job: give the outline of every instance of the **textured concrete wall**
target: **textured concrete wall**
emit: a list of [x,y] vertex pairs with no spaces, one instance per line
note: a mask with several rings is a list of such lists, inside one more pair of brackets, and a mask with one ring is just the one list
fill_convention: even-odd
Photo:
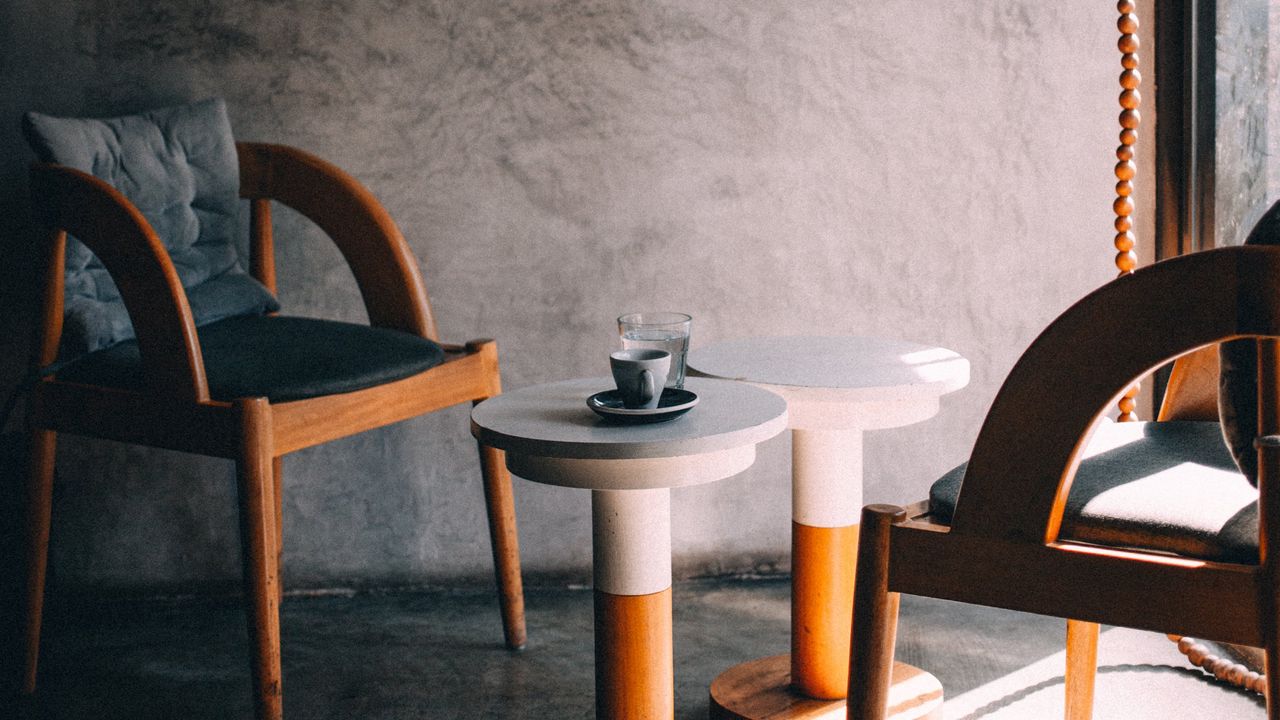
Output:
[[[21,228],[26,152],[17,133],[18,113],[109,114],[212,95],[226,96],[238,137],[297,144],[345,166],[382,198],[419,255],[445,339],[498,338],[507,388],[606,371],[615,315],[638,309],[678,309],[695,316],[695,345],[750,334],[866,333],[942,344],[972,360],[974,381],[928,423],[867,437],[867,501],[917,500],[935,476],[964,459],[999,383],[1025,345],[1059,310],[1112,275],[1110,242],[1118,62],[1114,10],[1104,3],[1011,0],[882,2],[729,0],[515,2],[87,0],[11,0],[0,6],[0,202],[4,202],[6,293],[22,294],[31,238]],[[287,577],[306,584],[423,581],[489,573],[477,464],[463,407],[288,457],[285,496]],[[154,586],[232,580],[237,576],[232,469],[223,462],[70,438],[63,445],[56,503],[54,574],[59,582]],[[786,558],[789,539],[788,440],[763,445],[756,467],[735,479],[676,493],[673,543],[678,574],[772,567]],[[586,576],[590,550],[588,494],[516,481],[522,548],[528,571]],[[288,312],[352,320],[364,315],[340,256],[298,220],[283,216],[278,230],[281,298]],[[19,364],[27,309],[9,300],[4,339],[8,387]]]

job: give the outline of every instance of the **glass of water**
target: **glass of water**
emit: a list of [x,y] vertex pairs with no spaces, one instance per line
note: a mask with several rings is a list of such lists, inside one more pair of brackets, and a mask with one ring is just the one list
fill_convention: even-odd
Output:
[[631,313],[620,316],[617,320],[622,349],[647,348],[669,351],[672,359],[666,387],[679,389],[683,387],[686,373],[686,360],[691,328],[691,315],[672,312],[656,312],[652,313]]

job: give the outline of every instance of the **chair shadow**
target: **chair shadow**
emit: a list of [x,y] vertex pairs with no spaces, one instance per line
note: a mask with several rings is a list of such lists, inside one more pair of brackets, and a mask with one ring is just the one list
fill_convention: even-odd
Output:
[[[1182,676],[1211,686],[1215,686],[1247,696],[1259,708],[1265,709],[1266,704],[1265,697],[1218,679],[1199,670],[1160,664],[1143,664],[1125,663],[1098,667],[1098,674],[1138,673],[1169,674]],[[957,720],[979,720],[1003,709],[1007,708],[1036,693],[1058,685],[1063,685],[1065,681],[1064,675],[1058,675],[1023,688],[992,701]]]

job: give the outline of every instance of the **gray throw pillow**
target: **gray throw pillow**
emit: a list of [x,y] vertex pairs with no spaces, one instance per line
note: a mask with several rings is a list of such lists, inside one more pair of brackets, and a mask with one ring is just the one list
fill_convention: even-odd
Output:
[[[241,268],[236,246],[239,206],[239,167],[234,141],[223,100],[209,99],[185,105],[158,109],[134,115],[102,119],[59,118],[32,112],[23,117],[23,129],[29,143],[41,161],[69,166],[99,177],[125,195],[147,219],[167,249],[184,288],[197,326],[234,316],[262,314],[280,309],[273,295]],[[133,330],[117,288],[100,261],[78,240],[68,238],[65,277],[65,309],[62,356],[67,359],[133,338]]]
[[[1257,411],[1257,341],[1247,339],[1222,343],[1220,347],[1220,369],[1218,403],[1219,413],[1224,438],[1239,469],[1253,485],[1257,486],[1257,456],[1253,443],[1258,434]],[[1276,202],[1257,222],[1246,239],[1245,245],[1280,245],[1280,202]]]

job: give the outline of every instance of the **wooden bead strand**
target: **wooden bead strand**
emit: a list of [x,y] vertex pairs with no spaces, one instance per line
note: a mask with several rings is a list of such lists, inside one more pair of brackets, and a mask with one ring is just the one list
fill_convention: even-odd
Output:
[[[1137,132],[1141,119],[1139,109],[1141,102],[1139,89],[1141,77],[1137,52],[1140,44],[1137,33],[1139,25],[1134,0],[1121,0],[1116,4],[1120,16],[1116,25],[1120,33],[1118,48],[1122,55],[1121,59],[1122,71],[1119,77],[1120,86],[1119,143],[1116,153],[1118,161],[1114,171],[1116,178],[1116,199],[1113,204],[1116,231],[1114,246],[1117,252],[1114,261],[1120,276],[1132,273],[1137,265],[1137,256],[1134,250],[1136,239],[1132,230],[1134,205],[1132,197],[1134,179],[1137,173],[1137,167],[1134,161]],[[1136,383],[1129,388],[1118,402],[1119,413],[1118,422],[1138,420],[1136,413],[1136,398],[1140,390],[1140,384]]]
[[1220,681],[1227,682],[1250,691],[1266,696],[1266,679],[1264,675],[1254,671],[1245,665],[1214,654],[1210,647],[1192,638],[1169,635],[1169,639],[1177,643],[1178,650],[1186,656],[1191,663],[1212,675]]

